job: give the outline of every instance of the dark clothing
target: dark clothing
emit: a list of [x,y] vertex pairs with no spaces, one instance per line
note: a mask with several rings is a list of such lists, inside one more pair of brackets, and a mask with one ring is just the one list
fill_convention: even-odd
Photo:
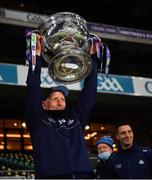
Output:
[[33,74],[32,69],[30,63],[27,80],[27,101],[26,118],[27,126],[29,130],[33,147],[33,153],[35,164],[35,168],[36,178],[63,177],[75,177],[81,175],[87,178],[91,177],[92,169],[89,160],[86,146],[84,140],[84,136],[83,131],[90,114],[92,108],[95,102],[96,95],[97,89],[97,69],[96,56],[93,56],[93,67],[91,72],[84,82],[84,87],[80,93],[76,106],[72,109],[67,109],[64,111],[45,111],[41,106],[42,98],[40,84],[41,65],[42,61],[41,57],[37,56],[36,68]]
[[152,150],[149,149],[144,147],[140,147],[140,146],[134,144],[132,147],[126,150],[121,149],[110,158],[106,166],[106,178],[117,179],[128,179],[133,178],[140,179],[152,178]]
[[95,175],[96,179],[100,179],[104,178],[105,174],[104,176],[105,170],[104,171],[105,165],[105,161],[104,160],[100,160],[97,164],[96,168],[94,169],[96,170]]
[[105,179],[106,178],[105,174],[105,170],[106,164],[112,156],[113,156],[114,152],[110,155],[109,159],[105,160],[100,159],[97,163],[97,165],[95,169],[95,175],[96,179]]

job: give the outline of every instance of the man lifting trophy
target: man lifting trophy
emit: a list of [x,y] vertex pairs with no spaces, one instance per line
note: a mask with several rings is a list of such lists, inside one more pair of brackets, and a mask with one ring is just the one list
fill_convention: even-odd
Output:
[[[36,34],[34,30],[31,36],[31,50],[28,57],[29,61],[29,67],[27,79],[27,96],[26,117],[25,117],[32,143],[35,172],[36,178],[46,179],[44,178],[85,179],[93,178],[93,171],[90,163],[87,149],[85,144],[84,135],[84,129],[89,119],[90,114],[95,102],[97,91],[97,77],[98,65],[102,66],[102,57],[104,46],[98,36],[89,33],[87,29],[87,23],[83,18],[76,14],[68,12],[61,12],[49,16],[37,29],[38,34]],[[84,78],[83,87],[76,102],[73,107],[68,107],[66,101],[69,91],[67,87],[63,85],[54,86],[49,88],[45,97],[42,97],[40,85],[41,81],[41,69],[43,58],[48,64],[48,72],[52,79],[62,84],[68,84],[77,82]],[[109,52],[107,49],[108,60],[105,65],[108,71],[109,61]]]

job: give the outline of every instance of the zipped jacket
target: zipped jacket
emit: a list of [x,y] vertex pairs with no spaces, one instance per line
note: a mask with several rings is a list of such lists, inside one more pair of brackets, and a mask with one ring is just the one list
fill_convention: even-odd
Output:
[[106,178],[113,179],[113,178],[116,179],[120,178],[121,179],[143,179],[152,178],[152,150],[148,148],[139,146],[139,145],[134,144],[131,148],[124,150],[120,148],[119,148],[118,152],[113,155],[109,160],[106,167]]
[[33,154],[35,165],[35,170],[36,178],[53,177],[67,176],[72,177],[78,174],[87,174],[92,173],[92,168],[89,161],[88,154],[84,139],[84,128],[89,118],[93,105],[94,105],[97,91],[97,59],[95,55],[92,56],[93,62],[92,70],[88,76],[84,81],[84,86],[80,93],[77,102],[73,108],[67,108],[63,114],[61,111],[54,115],[53,111],[47,111],[42,108],[42,95],[40,86],[41,82],[40,78],[41,72],[41,65],[42,61],[41,57],[37,56],[36,65],[35,71],[33,73],[31,64],[30,64],[28,73],[27,82],[27,97],[26,120],[27,126],[29,130],[31,138],[33,149]]

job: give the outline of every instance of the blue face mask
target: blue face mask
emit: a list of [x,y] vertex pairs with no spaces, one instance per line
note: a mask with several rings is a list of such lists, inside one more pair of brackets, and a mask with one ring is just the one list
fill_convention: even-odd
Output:
[[110,157],[111,153],[109,152],[102,152],[98,154],[98,157],[103,160],[106,160]]

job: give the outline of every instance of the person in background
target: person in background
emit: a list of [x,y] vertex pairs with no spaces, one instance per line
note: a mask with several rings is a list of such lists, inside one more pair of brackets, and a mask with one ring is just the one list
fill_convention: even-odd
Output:
[[106,161],[108,160],[113,152],[113,140],[111,136],[103,136],[105,137],[101,137],[96,143],[98,155],[98,158],[99,160],[95,169],[95,176],[97,179],[101,179],[105,178],[105,174],[104,176],[105,171],[105,169],[104,171]]
[[107,164],[106,169],[106,178],[113,179],[140,179],[151,179],[152,177],[152,150],[146,147],[144,147],[137,145],[134,141],[134,135],[133,131],[132,126],[129,122],[125,121],[118,123],[116,133],[116,137],[119,143],[118,148],[118,152],[114,153],[116,154],[110,158]]
[[85,78],[83,88],[80,93],[76,103],[74,107],[67,107],[66,98],[69,92],[68,87],[61,85],[49,88],[46,96],[44,100],[43,100],[40,86],[41,80],[40,80],[42,60],[41,55],[42,44],[43,40],[41,36],[37,35],[36,55],[36,65],[34,73],[32,70],[32,65],[30,61],[27,79],[27,97],[26,120],[27,126],[29,130],[33,148],[33,155],[34,159],[35,169],[36,178],[42,178],[40,179],[50,178],[79,179],[88,179],[93,177],[93,171],[89,160],[88,153],[85,143],[84,138],[84,129],[87,122],[93,106],[95,102],[97,90],[97,62],[98,60],[96,54],[91,55],[93,61],[91,73]]

